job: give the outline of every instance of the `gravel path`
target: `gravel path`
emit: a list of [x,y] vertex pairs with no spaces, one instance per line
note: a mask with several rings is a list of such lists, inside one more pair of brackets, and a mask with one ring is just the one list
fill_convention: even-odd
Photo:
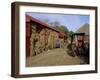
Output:
[[59,49],[54,49],[43,53],[39,54],[36,56],[30,57],[26,59],[26,66],[28,67],[41,66],[53,66],[66,65],[77,65],[83,63],[83,60],[82,60],[76,56],[75,57],[69,56],[65,50],[63,49],[61,49],[57,48]]

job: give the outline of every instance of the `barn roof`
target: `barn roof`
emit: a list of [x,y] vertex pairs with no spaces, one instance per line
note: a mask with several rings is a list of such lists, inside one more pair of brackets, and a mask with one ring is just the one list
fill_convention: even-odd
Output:
[[28,15],[26,15],[26,22],[28,22],[32,21],[44,26],[45,27],[53,30],[59,33],[62,32],[55,29],[52,27],[51,27],[47,24],[35,18]]
[[61,38],[64,38],[65,34],[62,32],[60,32],[59,35]]

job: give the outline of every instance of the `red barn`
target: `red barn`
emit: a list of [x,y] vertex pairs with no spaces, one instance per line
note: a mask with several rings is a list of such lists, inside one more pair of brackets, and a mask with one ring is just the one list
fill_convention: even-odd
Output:
[[[59,36],[59,38],[64,39],[65,35],[63,32],[61,32],[49,26],[49,25],[37,19],[32,17],[28,15],[26,15],[26,55],[27,57],[30,56],[30,37],[31,37],[31,33],[32,33],[32,27],[30,26],[35,25],[36,26],[36,30],[38,32],[38,31],[41,31],[42,29],[45,29],[45,31],[44,31],[43,35],[46,35],[44,36],[45,42],[47,41],[48,36],[46,36],[48,32],[49,33],[50,32],[56,33],[54,35],[57,34]],[[53,42],[53,45],[54,45],[54,42]],[[54,40],[53,40],[54,41]]]

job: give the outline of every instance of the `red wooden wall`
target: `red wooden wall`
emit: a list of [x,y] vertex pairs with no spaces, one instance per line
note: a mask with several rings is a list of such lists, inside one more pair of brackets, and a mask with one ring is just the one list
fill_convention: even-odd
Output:
[[30,36],[31,32],[30,34],[31,31],[30,26],[30,22],[27,22],[26,25],[26,57],[30,56]]

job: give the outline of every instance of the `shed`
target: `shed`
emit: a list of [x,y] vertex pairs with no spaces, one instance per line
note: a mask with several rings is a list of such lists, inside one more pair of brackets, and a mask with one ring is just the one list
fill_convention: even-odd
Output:
[[[42,43],[46,44],[48,42],[52,41],[50,44],[52,46],[51,48],[53,48],[55,44],[55,42],[58,36],[58,38],[61,38],[64,39],[65,34],[63,32],[61,32],[55,29],[46,23],[39,20],[33,17],[32,17],[28,15],[26,15],[26,56],[28,57],[28,56],[30,56],[30,37],[31,37],[31,33],[32,33],[32,26],[34,26],[36,28],[36,31],[40,33],[41,32],[41,36],[42,38],[41,39],[45,41],[42,41]],[[52,33],[52,35],[51,36],[48,36],[49,35],[49,33]],[[50,40],[47,40],[47,39],[50,39]],[[41,31],[42,31],[42,32]],[[53,35],[53,36],[52,36]],[[55,38],[56,37],[56,38]]]

